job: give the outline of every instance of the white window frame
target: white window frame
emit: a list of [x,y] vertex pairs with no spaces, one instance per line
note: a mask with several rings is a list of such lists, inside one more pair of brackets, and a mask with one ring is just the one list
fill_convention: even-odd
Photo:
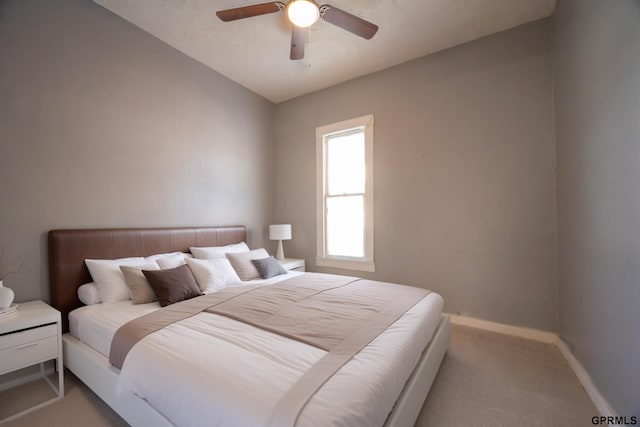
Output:
[[[374,192],[373,153],[373,138],[374,118],[372,114],[327,125],[316,128],[316,185],[317,207],[317,255],[316,262],[317,266],[373,272],[375,271],[374,252],[374,210],[373,196]],[[365,226],[364,235],[364,255],[362,259],[349,257],[329,256],[326,251],[326,179],[326,137],[338,133],[348,132],[363,127],[365,139],[365,169],[364,222]]]

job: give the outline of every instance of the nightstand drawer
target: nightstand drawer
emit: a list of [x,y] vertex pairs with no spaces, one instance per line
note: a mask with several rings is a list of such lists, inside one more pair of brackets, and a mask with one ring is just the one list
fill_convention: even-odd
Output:
[[30,365],[58,357],[58,341],[57,336],[54,336],[23,344],[0,351],[0,374],[22,367]]
[[42,326],[14,333],[9,333],[0,337],[0,350],[1,350],[33,342],[44,338],[57,336],[57,324],[52,324],[50,325]]
[[303,259],[285,258],[286,259],[278,260],[278,261],[286,270],[293,271],[299,271],[304,272],[305,270],[305,260]]

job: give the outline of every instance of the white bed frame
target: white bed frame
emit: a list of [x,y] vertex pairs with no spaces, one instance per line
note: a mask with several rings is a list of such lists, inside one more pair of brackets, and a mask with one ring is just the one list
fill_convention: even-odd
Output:
[[[84,262],[86,258],[109,259],[133,256],[144,256],[168,252],[188,252],[192,246],[222,246],[246,241],[246,226],[205,226],[197,227],[51,230],[48,235],[50,288],[52,305],[62,313],[63,326],[66,326],[68,313],[80,305],[76,295],[79,285],[92,281]],[[107,358],[69,334],[65,334],[62,339],[65,365],[126,421],[135,427],[158,426],[172,426],[171,422],[142,399],[131,393],[118,397],[115,393],[119,370],[112,367]],[[404,387],[384,425],[386,427],[409,427],[414,425],[448,347],[450,336],[449,316],[443,315],[433,336]]]
[[[115,391],[119,370],[111,366],[107,358],[68,333],[63,336],[64,365],[81,380],[128,423],[135,427],[169,427],[173,425],[170,421],[137,395],[129,393],[122,396],[116,396]],[[414,425],[437,373],[450,341],[450,320],[448,315],[442,315],[433,337],[425,349],[412,374],[409,378],[383,427],[409,427]]]

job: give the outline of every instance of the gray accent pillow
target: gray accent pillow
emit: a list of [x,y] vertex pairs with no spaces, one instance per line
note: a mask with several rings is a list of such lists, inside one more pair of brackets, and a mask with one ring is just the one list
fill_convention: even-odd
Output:
[[250,260],[259,259],[263,259],[270,256],[264,248],[260,248],[248,252],[238,253],[227,253],[226,256],[231,263],[234,269],[242,281],[247,281],[261,278],[260,274]]
[[155,293],[141,270],[159,270],[158,266],[155,264],[148,264],[150,265],[136,266],[120,266],[120,269],[124,275],[125,281],[129,289],[133,304],[142,304],[157,301]]
[[159,304],[163,307],[181,301],[203,295],[189,267],[186,264],[172,269],[158,270],[154,271],[146,270],[141,270],[157,296]]
[[251,260],[255,267],[259,273],[262,279],[268,279],[278,275],[287,274],[287,270],[272,256],[262,259],[257,259]]

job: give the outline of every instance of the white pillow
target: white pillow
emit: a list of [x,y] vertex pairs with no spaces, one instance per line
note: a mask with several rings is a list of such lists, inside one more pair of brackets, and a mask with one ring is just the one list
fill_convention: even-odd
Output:
[[190,268],[202,292],[207,294],[231,285],[236,285],[241,283],[240,279],[233,268],[230,262],[225,258],[218,258],[216,259],[201,260],[199,259],[187,259],[186,262]]
[[169,269],[178,267],[182,265],[186,264],[186,258],[192,258],[187,256],[187,254],[181,253],[177,253],[172,255],[163,257],[155,260],[158,266],[162,269]]
[[155,261],[159,259],[178,255],[182,254],[182,252],[172,252],[170,253],[166,253],[156,254],[145,257],[145,260],[150,261]]
[[200,259],[206,259],[225,258],[226,253],[235,253],[248,252],[250,249],[244,241],[240,243],[223,246],[209,247],[191,247],[190,250],[194,257]]
[[85,261],[91,275],[98,288],[101,299],[103,303],[113,303],[123,301],[130,299],[129,290],[125,281],[124,276],[119,267],[122,265],[128,266],[145,265],[148,261],[141,257],[135,257],[133,258],[124,258],[113,260],[87,259]]
[[82,303],[86,305],[90,305],[97,304],[102,302],[97,285],[93,281],[82,285],[78,288],[77,293],[79,299]]
[[270,256],[264,248],[260,248],[248,252],[240,253],[227,253],[226,255],[241,280],[246,281],[261,278],[260,274],[251,261],[251,260],[268,258]]

